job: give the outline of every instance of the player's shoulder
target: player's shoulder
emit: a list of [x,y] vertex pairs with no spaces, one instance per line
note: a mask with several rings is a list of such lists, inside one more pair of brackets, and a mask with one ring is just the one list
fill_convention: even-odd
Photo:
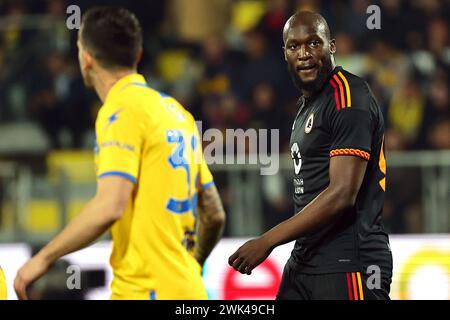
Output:
[[167,118],[161,113],[167,113],[167,115],[174,115],[178,118],[186,119],[191,122],[195,121],[193,117],[182,105],[179,101],[172,96],[156,89],[146,84],[140,84],[138,85],[130,85],[123,89],[120,95],[115,95],[113,99],[108,100],[101,109],[99,115],[103,113],[107,115],[119,111],[128,114],[129,117],[134,117],[136,121],[141,122],[146,119],[152,122],[160,122]]
[[370,98],[372,97],[372,93],[370,90],[368,83],[362,78],[348,71],[341,68],[337,73],[341,72],[344,78],[347,79],[348,84],[351,91],[354,95],[356,99],[361,98]]
[[134,108],[138,107],[144,104],[147,105],[157,106],[162,104],[162,100],[165,95],[153,88],[147,84],[131,84],[124,88],[123,92],[118,98],[122,104],[126,105],[127,107]]
[[154,111],[162,108],[166,95],[153,88],[145,83],[132,83],[124,87],[120,94],[114,95],[114,98],[106,102],[102,109],[109,110],[116,109],[120,109],[131,115],[144,119],[153,113]]
[[182,114],[185,119],[190,122],[194,122],[195,121],[193,116],[185,107],[182,103],[175,98],[169,95],[163,93],[164,97],[165,103],[169,110],[174,109],[177,113]]
[[330,98],[334,107],[338,111],[346,109],[364,109],[368,110],[374,98],[369,86],[365,80],[358,76],[340,67],[337,66],[329,80],[330,90]]

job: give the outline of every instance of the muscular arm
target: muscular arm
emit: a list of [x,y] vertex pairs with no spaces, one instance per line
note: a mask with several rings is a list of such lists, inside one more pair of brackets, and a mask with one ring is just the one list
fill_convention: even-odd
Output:
[[336,219],[339,214],[349,209],[355,205],[356,198],[363,180],[367,165],[367,161],[357,157],[349,156],[338,156],[330,158],[330,166],[329,170],[330,182],[329,186],[322,192],[309,204],[300,212],[279,224],[255,240],[251,240],[238,249],[229,259],[229,264],[242,273],[250,274],[252,269],[261,263],[270,253],[275,247],[287,243],[307,234],[312,233]]
[[330,222],[339,214],[349,209],[355,205],[357,195],[363,180],[367,164],[367,161],[357,157],[349,156],[338,156],[330,159],[330,168],[329,172],[330,178],[330,185],[298,214],[281,223],[263,235],[269,243],[272,248],[294,240],[306,234],[314,232]]
[[195,258],[202,266],[214,247],[221,238],[225,222],[225,213],[216,187],[214,185],[209,188],[201,192],[199,199],[199,219],[197,233],[197,240],[195,250]]

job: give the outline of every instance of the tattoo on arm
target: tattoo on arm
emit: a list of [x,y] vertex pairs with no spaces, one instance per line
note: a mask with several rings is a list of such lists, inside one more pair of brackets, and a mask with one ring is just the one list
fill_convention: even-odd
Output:
[[204,262],[220,239],[222,235],[225,222],[225,214],[219,194],[215,186],[213,186],[201,192],[199,199],[199,205],[198,212],[199,216],[197,234],[197,238],[195,250],[195,257],[199,263],[203,266]]

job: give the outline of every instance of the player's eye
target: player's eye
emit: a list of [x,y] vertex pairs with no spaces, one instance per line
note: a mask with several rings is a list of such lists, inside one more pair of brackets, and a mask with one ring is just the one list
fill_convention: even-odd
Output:
[[319,46],[320,42],[317,40],[314,40],[310,41],[309,45],[312,47],[316,47]]
[[289,50],[296,50],[297,48],[297,44],[289,44],[288,47]]

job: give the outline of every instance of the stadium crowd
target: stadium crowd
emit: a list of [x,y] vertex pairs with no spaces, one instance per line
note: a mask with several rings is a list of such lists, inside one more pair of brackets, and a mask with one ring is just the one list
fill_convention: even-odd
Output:
[[[285,21],[297,9],[320,11],[329,22],[332,35],[337,41],[337,64],[367,80],[378,99],[386,120],[386,146],[388,150],[450,149],[450,53],[449,28],[450,2],[435,0],[328,1],[252,0],[189,0],[119,1],[82,0],[74,2],[82,9],[94,4],[115,4],[127,7],[136,13],[143,26],[145,53],[140,68],[151,86],[174,96],[203,123],[203,128],[243,128],[271,128],[280,130],[280,152],[287,152],[291,125],[296,113],[296,102],[299,95],[291,82],[283,56],[281,35]],[[51,149],[70,148],[91,148],[93,143],[90,134],[100,102],[94,93],[85,89],[77,66],[76,31],[66,27],[68,1],[2,0],[0,4],[0,124],[30,121],[37,123],[47,136]],[[385,218],[392,232],[422,232],[413,186],[409,190],[391,188],[385,208]],[[278,217],[267,221],[267,226],[282,220],[293,211],[289,197],[282,195],[267,199],[267,215]],[[381,30],[370,30],[366,27],[367,7],[373,4],[381,7]],[[400,179],[405,183],[405,175],[397,176],[394,171],[390,177],[391,184]],[[225,186],[222,191],[225,204],[229,203]]]

